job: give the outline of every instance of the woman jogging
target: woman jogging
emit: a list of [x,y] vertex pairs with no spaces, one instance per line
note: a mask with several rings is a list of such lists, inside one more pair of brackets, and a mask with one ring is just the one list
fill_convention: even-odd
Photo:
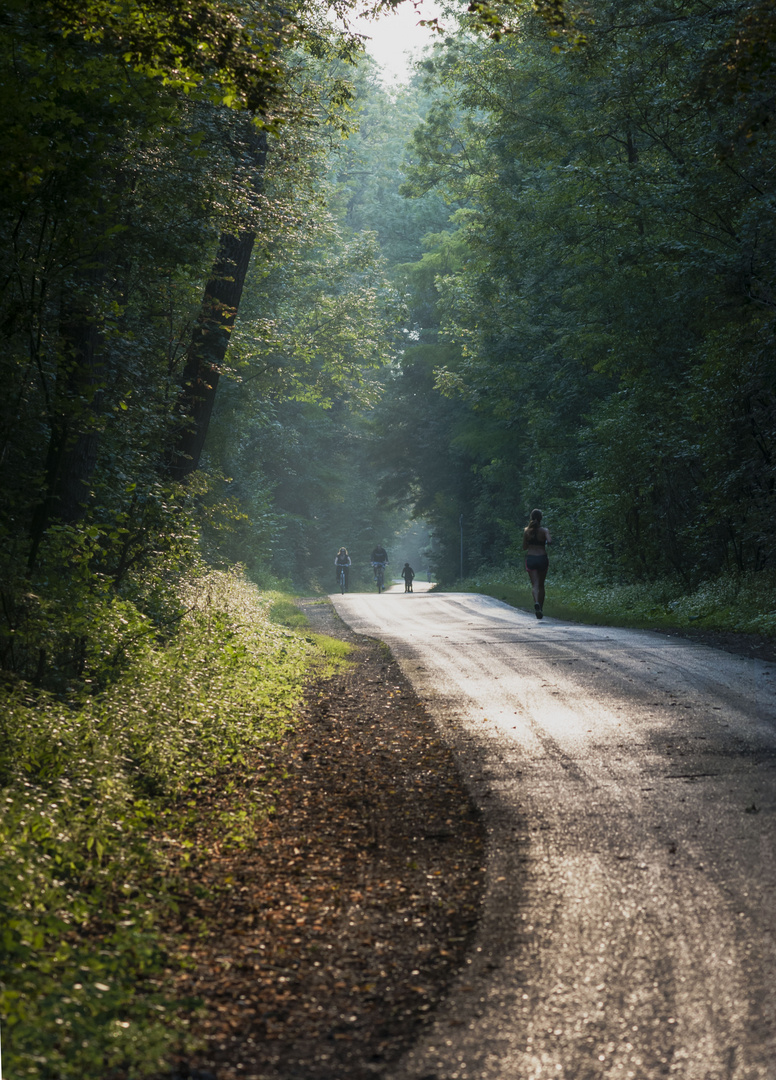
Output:
[[548,529],[541,526],[542,512],[535,508],[531,513],[529,522],[524,530],[523,547],[525,553],[525,567],[531,581],[536,619],[543,619],[543,606],[545,595],[545,581],[549,565],[546,547],[552,540]]

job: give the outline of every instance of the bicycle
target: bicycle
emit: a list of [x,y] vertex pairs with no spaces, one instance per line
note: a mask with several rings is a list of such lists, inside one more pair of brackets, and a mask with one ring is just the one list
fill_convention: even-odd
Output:
[[340,570],[339,582],[340,584],[341,594],[344,594],[346,585],[346,575],[345,568],[343,565]]
[[382,592],[384,588],[384,579],[385,563],[373,563],[373,565],[378,594]]

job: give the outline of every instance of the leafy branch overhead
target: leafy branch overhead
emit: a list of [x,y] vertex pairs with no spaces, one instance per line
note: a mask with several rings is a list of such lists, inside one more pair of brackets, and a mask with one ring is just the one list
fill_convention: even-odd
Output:
[[129,4],[112,0],[91,0],[85,4],[67,0],[52,0],[38,5],[51,31],[59,26],[65,38],[76,37],[113,55],[120,63],[172,88],[200,95],[214,103],[251,111],[266,125],[273,126],[273,117],[287,99],[285,81],[288,50],[313,31],[290,6],[280,3],[222,3],[217,0],[191,0],[181,3],[170,0],[152,0]]
[[[498,41],[503,34],[515,33],[515,25],[530,0],[497,0],[496,4],[488,0],[472,0],[468,7],[468,12],[473,18],[473,26],[487,33],[493,40]],[[566,0],[533,0],[531,7],[549,24],[552,33],[556,34],[569,28],[570,20]]]
[[[290,106],[287,83],[288,59],[294,46],[301,45],[315,53],[337,53],[352,62],[361,44],[358,36],[343,32],[338,37],[313,4],[298,3],[207,0],[148,0],[128,4],[119,0],[32,0],[41,30],[67,38],[75,37],[113,55],[117,61],[169,87],[202,96],[214,103],[250,111],[262,125],[274,130],[283,111]],[[496,4],[477,0],[468,7],[475,25],[495,37],[510,31],[509,16],[523,7],[526,0],[509,0]],[[567,27],[565,0],[536,0],[535,7],[554,29]],[[371,8],[376,14],[399,5],[393,0],[382,0]],[[338,5],[343,17],[358,7],[357,0]]]
[[[293,714],[316,643],[269,625],[266,599],[244,580],[328,592],[337,548],[349,547],[355,588],[379,540],[398,561],[414,536],[419,557],[448,583],[461,576],[461,524],[467,574],[521,575],[521,528],[531,507],[542,506],[559,541],[552,569],[672,609],[680,592],[771,630],[776,531],[776,299],[774,10],[766,0],[723,6],[692,0],[480,3],[447,7],[444,29],[404,86],[387,91],[353,31],[336,29],[323,4],[217,0],[7,0],[0,16],[0,477],[0,795],[0,1015],[8,1072],[33,1079],[169,1073],[171,1046],[188,1040],[186,1016],[163,1002],[176,961],[160,944],[159,922],[176,914],[172,887],[195,854],[183,841],[205,800],[235,844],[254,826],[253,809],[286,806],[280,774],[261,788],[265,747]],[[245,779],[245,813],[214,794],[238,774]],[[369,3],[338,0],[333,9],[345,24]],[[325,762],[308,769],[323,800]],[[263,996],[281,985],[260,971]]]

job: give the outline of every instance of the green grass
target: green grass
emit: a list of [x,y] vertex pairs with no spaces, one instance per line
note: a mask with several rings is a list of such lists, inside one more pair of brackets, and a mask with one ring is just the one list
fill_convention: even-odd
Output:
[[[667,580],[631,584],[603,583],[581,576],[553,574],[551,569],[546,586],[545,615],[578,622],[642,628],[670,629],[696,628],[776,636],[776,574],[763,572],[758,574],[728,574],[686,590],[677,581]],[[533,613],[533,600],[527,575],[522,568],[511,567],[484,573],[459,584],[459,589],[485,593]]]
[[[308,631],[309,619],[296,605],[291,595],[274,593],[270,595],[271,602],[269,611],[270,619],[275,623],[305,632],[305,640],[314,645],[318,651],[318,656],[312,665],[318,677],[327,678],[348,665],[348,658],[352,651],[351,645],[339,639],[327,635]],[[321,604],[329,604],[328,600],[322,599],[314,603]]]
[[317,677],[326,679],[353,665],[348,659],[354,648],[348,643],[324,634],[310,633],[306,636],[308,641],[315,645],[319,652],[319,656],[314,665],[313,669]]
[[[181,590],[183,617],[174,636],[163,642],[152,633],[133,637],[132,655],[119,678],[98,694],[64,699],[15,681],[3,687],[0,714],[0,1006],[5,1074],[15,1080],[80,1080],[84,1077],[138,1077],[158,1072],[172,1050],[189,1041],[190,1007],[180,1008],[169,980],[185,961],[165,934],[176,909],[180,871],[202,854],[192,841],[205,792],[228,792],[233,776],[248,777],[236,811],[226,799],[222,835],[237,845],[255,817],[268,811],[271,795],[251,780],[250,762],[289,730],[308,678],[346,662],[346,644],[298,629],[295,614],[276,597],[267,598],[238,574],[212,573]],[[283,612],[284,623],[273,622],[270,612]]]
[[270,600],[269,617],[273,623],[291,628],[298,629],[306,628],[309,624],[307,617],[295,604],[292,597],[282,594],[272,593],[268,595]]

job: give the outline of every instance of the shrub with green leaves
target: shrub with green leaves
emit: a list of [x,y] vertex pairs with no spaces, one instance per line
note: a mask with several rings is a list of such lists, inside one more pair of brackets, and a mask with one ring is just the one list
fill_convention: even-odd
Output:
[[[690,588],[677,578],[633,583],[609,582],[575,570],[569,574],[552,570],[547,582],[546,614],[574,620],[640,627],[691,627],[747,633],[776,634],[776,574],[771,572],[749,573],[730,572]],[[533,604],[529,581],[522,566],[512,566],[486,572],[461,584],[466,591],[479,591],[532,610]]]
[[[170,955],[159,925],[175,908],[175,867],[185,860],[184,845],[169,837],[185,819],[197,788],[278,738],[286,728],[302,691],[305,671],[317,648],[312,642],[268,620],[269,602],[239,574],[210,573],[181,590],[182,615],[176,633],[163,642],[138,619],[131,657],[116,680],[95,696],[67,699],[16,680],[5,687],[0,732],[2,771],[0,778],[0,1007],[5,1065],[9,1076],[34,1078],[141,1075],[157,1068],[172,1045],[186,1035],[180,1003],[166,997],[164,972],[179,966],[181,959]],[[112,605],[116,619],[130,619],[130,606],[117,601]],[[256,794],[254,809],[260,812],[262,795]]]

